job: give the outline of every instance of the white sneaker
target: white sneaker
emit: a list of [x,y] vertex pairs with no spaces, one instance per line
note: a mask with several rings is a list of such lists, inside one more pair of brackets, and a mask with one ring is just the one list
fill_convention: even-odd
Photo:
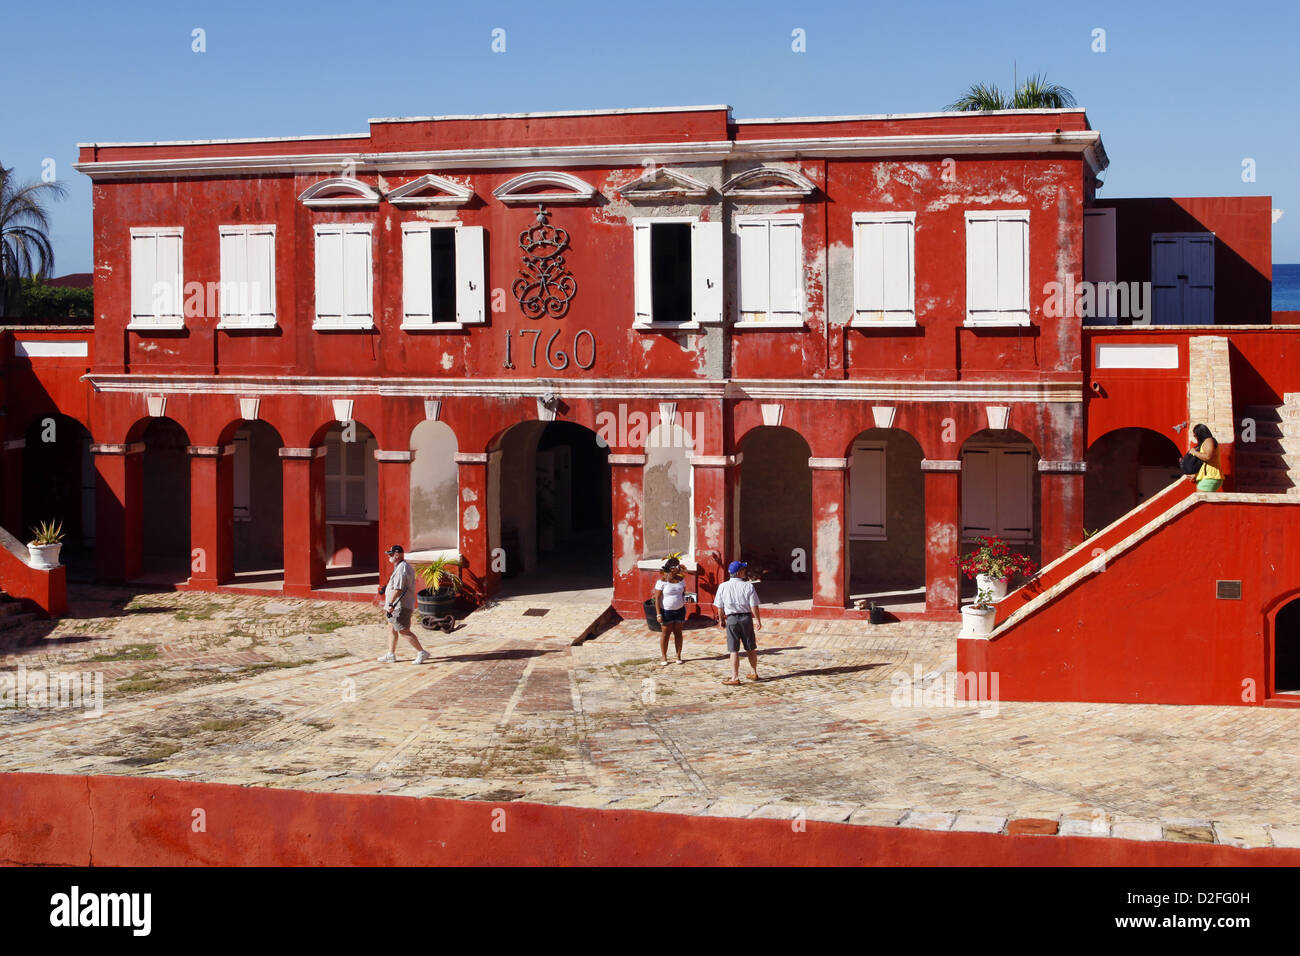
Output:
[[417,654],[414,660],[415,665],[421,664],[430,659],[431,655],[425,650],[421,650]]
[[397,662],[394,654],[390,652],[383,655],[378,658],[378,662],[387,663]]

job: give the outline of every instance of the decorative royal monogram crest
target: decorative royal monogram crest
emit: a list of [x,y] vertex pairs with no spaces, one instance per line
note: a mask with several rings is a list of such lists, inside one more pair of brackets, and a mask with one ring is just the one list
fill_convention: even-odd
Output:
[[522,265],[519,278],[513,283],[512,290],[525,316],[535,320],[546,314],[558,319],[567,314],[570,300],[576,292],[576,280],[566,269],[562,253],[569,245],[569,234],[564,230],[547,224],[548,212],[540,204],[536,215],[537,223],[520,233],[519,244],[522,251]]

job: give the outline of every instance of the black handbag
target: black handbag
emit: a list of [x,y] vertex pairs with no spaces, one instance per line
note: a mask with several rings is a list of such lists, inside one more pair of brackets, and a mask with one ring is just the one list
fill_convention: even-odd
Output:
[[1204,462],[1190,451],[1182,457],[1180,464],[1180,470],[1183,475],[1194,475],[1198,473]]

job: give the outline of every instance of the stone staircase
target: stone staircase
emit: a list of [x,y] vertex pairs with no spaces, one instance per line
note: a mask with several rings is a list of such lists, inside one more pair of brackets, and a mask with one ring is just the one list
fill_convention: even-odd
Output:
[[0,591],[0,631],[16,628],[37,618],[37,613],[24,611],[22,603],[9,597],[5,592]]
[[[1286,393],[1285,404],[1278,406],[1260,405],[1240,407],[1237,415],[1239,426],[1235,448],[1234,466],[1237,491],[1300,495],[1300,393]],[[1239,424],[1247,419],[1253,419],[1255,426],[1253,442],[1244,441],[1245,428]]]

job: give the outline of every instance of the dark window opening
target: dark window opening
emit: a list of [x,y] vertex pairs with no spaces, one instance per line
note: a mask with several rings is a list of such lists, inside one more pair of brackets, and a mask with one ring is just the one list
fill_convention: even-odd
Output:
[[432,322],[453,322],[457,321],[455,266],[455,230],[448,228],[430,229]]
[[685,322],[691,320],[691,223],[656,223],[652,225],[651,238],[652,318],[654,322]]
[[1300,694],[1300,598],[1284,606],[1274,618],[1274,692],[1280,694]]

